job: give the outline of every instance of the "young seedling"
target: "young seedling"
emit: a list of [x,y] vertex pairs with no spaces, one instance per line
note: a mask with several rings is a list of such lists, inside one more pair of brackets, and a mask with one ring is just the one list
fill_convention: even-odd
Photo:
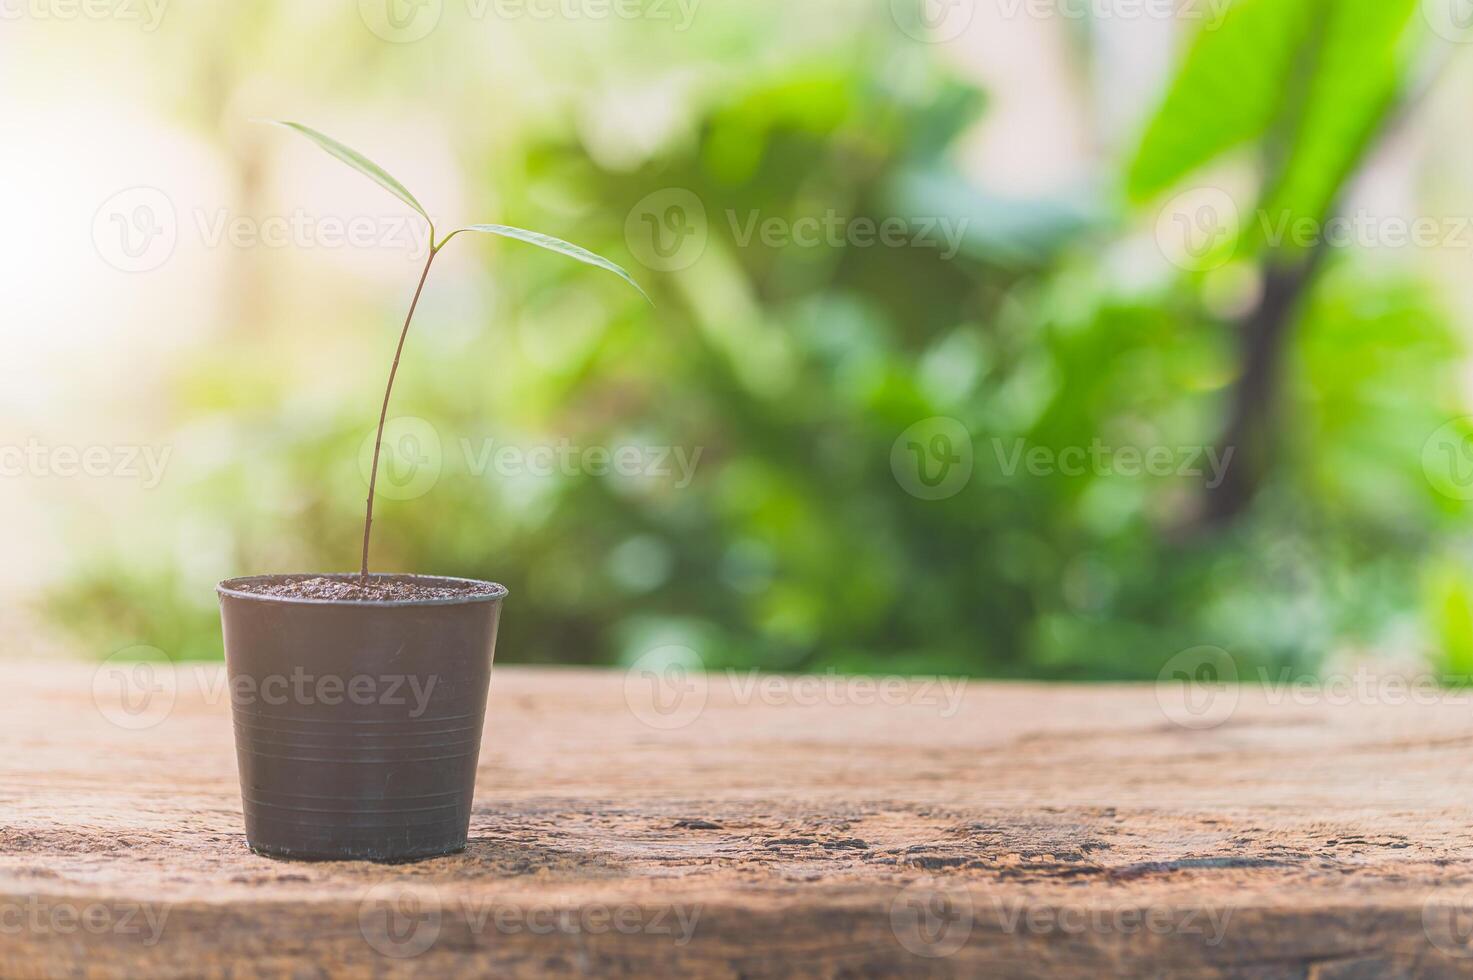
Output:
[[571,243],[538,232],[497,224],[473,224],[455,229],[436,242],[434,223],[425,209],[407,188],[383,169],[355,150],[320,132],[296,122],[266,120],[272,124],[286,127],[303,135],[329,154],[372,179],[419,213],[429,224],[429,254],[413,296],[398,342],[389,374],[378,423],[371,466],[365,516],[359,581],[366,585],[369,575],[368,564],[375,492],[381,446],[392,389],[406,339],[415,310],[435,257],[448,242],[463,232],[471,231],[495,235],[524,242],[558,253],[574,260],[612,272],[630,285],[648,301],[649,297],[626,271],[609,260]]

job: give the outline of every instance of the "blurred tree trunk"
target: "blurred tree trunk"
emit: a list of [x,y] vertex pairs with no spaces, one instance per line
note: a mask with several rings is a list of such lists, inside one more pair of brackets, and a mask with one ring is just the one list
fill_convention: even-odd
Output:
[[[1283,252],[1269,251],[1262,295],[1256,307],[1238,322],[1242,369],[1233,390],[1227,423],[1218,444],[1218,460],[1232,452],[1223,480],[1216,486],[1205,488],[1194,527],[1205,530],[1227,527],[1245,512],[1253,500],[1272,461],[1276,433],[1275,412],[1284,360],[1298,313],[1329,248],[1322,233],[1316,245],[1297,261],[1285,261]],[[1423,99],[1451,60],[1448,54],[1429,65],[1401,96],[1391,96],[1360,136],[1353,164],[1340,183],[1341,191],[1375,147],[1391,137]],[[1282,165],[1273,141],[1268,144],[1271,171]],[[1339,211],[1333,200],[1320,226],[1322,231]]]
[[1299,262],[1287,265],[1270,260],[1258,305],[1237,323],[1242,366],[1232,393],[1227,423],[1218,442],[1217,458],[1227,461],[1223,480],[1206,488],[1199,519],[1203,526],[1214,529],[1232,523],[1248,507],[1259,488],[1273,452],[1276,433],[1275,409],[1280,390],[1284,362],[1299,309],[1323,260],[1325,249],[1323,241]]

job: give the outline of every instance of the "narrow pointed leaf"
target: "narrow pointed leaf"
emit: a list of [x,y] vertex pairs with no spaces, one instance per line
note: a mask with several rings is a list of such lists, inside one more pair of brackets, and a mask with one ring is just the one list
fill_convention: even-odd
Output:
[[1264,206],[1264,211],[1286,224],[1305,218],[1323,222],[1348,177],[1355,171],[1400,92],[1406,75],[1407,59],[1416,51],[1406,43],[1418,9],[1418,0],[1338,0],[1320,16],[1320,43],[1301,115],[1293,132],[1287,157]]
[[409,190],[390,174],[361,154],[331,137],[299,123],[276,120],[262,120],[269,123],[291,129],[305,136],[326,152],[369,177],[413,208],[434,225],[426,211]]
[[540,233],[514,227],[494,224],[477,224],[458,229],[446,237],[446,241],[463,231],[472,231],[496,235],[528,243],[558,253],[575,260],[614,273],[630,285],[652,304],[650,298],[629,273],[613,262],[574,244]]
[[1323,4],[1312,0],[1234,0],[1217,25],[1205,25],[1197,34],[1146,131],[1127,173],[1126,193],[1135,201],[1146,201],[1221,154],[1260,137],[1282,116],[1296,68],[1301,66],[1317,22],[1324,19]]

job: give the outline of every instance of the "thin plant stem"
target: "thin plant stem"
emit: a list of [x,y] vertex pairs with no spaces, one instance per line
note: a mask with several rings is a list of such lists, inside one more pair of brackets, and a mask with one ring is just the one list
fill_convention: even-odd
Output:
[[[374,500],[381,446],[392,389],[412,319],[438,248],[432,245],[402,329],[389,374],[378,423],[367,498],[360,571],[360,582],[366,586],[369,574],[368,564]],[[433,229],[431,229],[431,242],[433,242]]]

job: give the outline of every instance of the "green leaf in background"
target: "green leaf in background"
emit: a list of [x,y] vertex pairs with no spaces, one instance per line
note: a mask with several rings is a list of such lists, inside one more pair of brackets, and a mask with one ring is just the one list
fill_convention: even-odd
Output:
[[1224,152],[1264,135],[1282,112],[1297,58],[1302,55],[1324,4],[1313,0],[1236,0],[1217,25],[1206,28],[1195,39],[1146,132],[1126,178],[1126,192],[1135,202],[1148,199]]
[[369,177],[412,207],[429,221],[433,230],[433,223],[425,209],[407,188],[382,168],[358,152],[325,134],[299,123],[279,120],[263,120],[261,121],[295,130],[305,136],[329,154]]
[[494,224],[474,224],[449,233],[437,248],[442,246],[457,234],[466,231],[472,231],[500,236],[528,243],[560,254],[586,264],[612,272],[630,285],[653,305],[649,297],[628,272],[613,262],[581,247],[545,234],[509,226]]
[[1473,678],[1473,583],[1461,563],[1445,558],[1432,564],[1425,575],[1424,598],[1427,618],[1432,627],[1434,649],[1438,652],[1436,666],[1446,674],[1445,682],[1467,686]]
[[[1290,138],[1289,151],[1263,205],[1270,222],[1283,227],[1298,219],[1324,220],[1341,186],[1362,158],[1398,93],[1405,67],[1408,26],[1418,0],[1335,0],[1326,11],[1302,113]],[[1296,244],[1292,235],[1284,241],[1285,248]]]

